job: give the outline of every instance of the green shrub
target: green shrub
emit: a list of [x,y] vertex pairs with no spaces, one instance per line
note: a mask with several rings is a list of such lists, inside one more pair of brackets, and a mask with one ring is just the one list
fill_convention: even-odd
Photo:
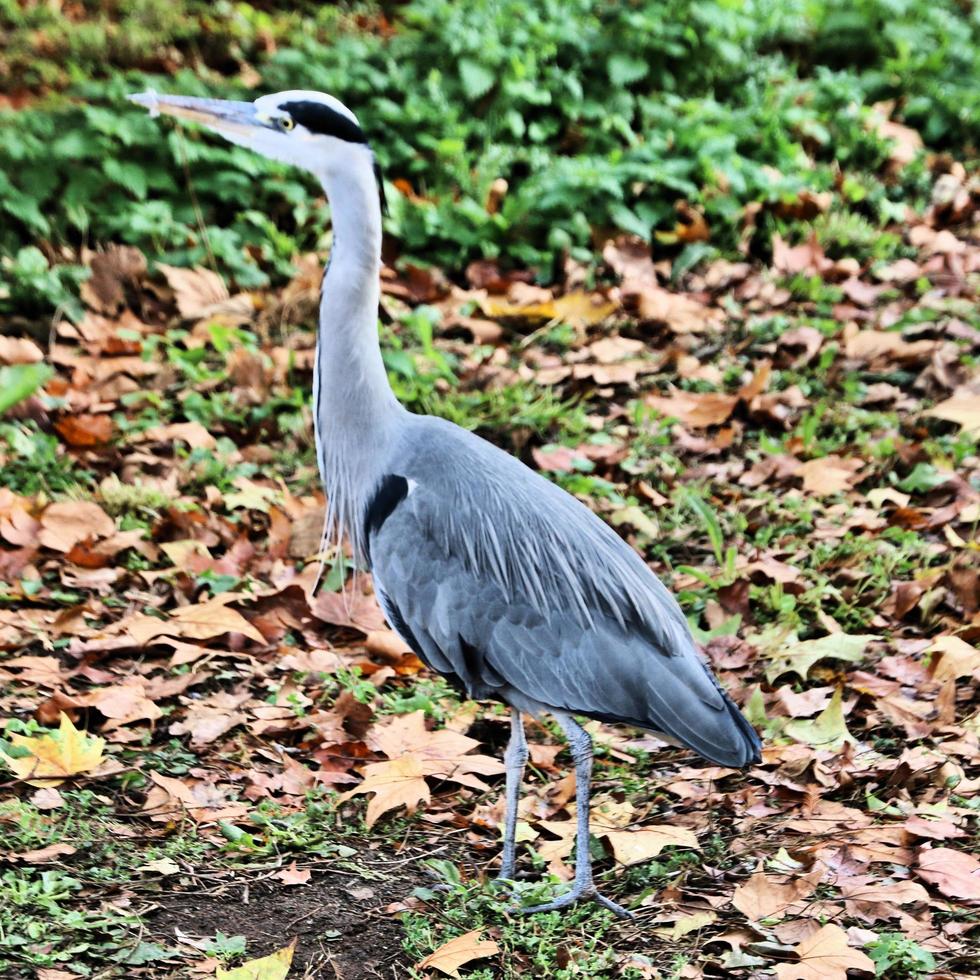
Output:
[[[596,232],[630,231],[648,238],[673,227],[680,198],[703,211],[711,229],[710,249],[699,243],[680,257],[679,268],[737,245],[746,203],[791,204],[802,192],[837,191],[839,170],[846,174],[837,229],[858,229],[862,254],[875,254],[869,238],[896,213],[895,201],[916,203],[928,189],[927,175],[913,164],[898,181],[883,171],[889,149],[868,121],[871,101],[897,99],[896,115],[920,127],[929,144],[968,152],[977,135],[980,12],[964,12],[954,0],[797,0],[783,5],[755,0],[659,0],[626,4],[591,0],[473,0],[417,0],[395,7],[391,26],[376,6],[204,4],[198,0],[123,0],[106,15],[103,3],[85,3],[86,18],[70,22],[55,8],[0,0],[0,65],[18,83],[66,90],[15,112],[0,112],[0,257],[42,241],[47,256],[71,260],[80,245],[109,239],[137,244],[153,258],[180,264],[211,260],[245,288],[287,275],[293,254],[324,244],[320,192],[306,179],[200,133],[163,124],[122,101],[127,92],[152,86],[165,91],[251,97],[242,80],[261,78],[261,91],[313,87],[336,93],[358,112],[389,178],[410,183],[411,197],[391,189],[388,233],[403,253],[458,270],[478,256],[536,267],[547,281],[565,252],[591,261]],[[61,280],[32,287],[16,302],[48,309],[62,300]],[[763,209],[754,246],[764,251],[773,230],[792,232],[793,220]],[[509,188],[496,214],[485,207],[490,186],[503,177]]]

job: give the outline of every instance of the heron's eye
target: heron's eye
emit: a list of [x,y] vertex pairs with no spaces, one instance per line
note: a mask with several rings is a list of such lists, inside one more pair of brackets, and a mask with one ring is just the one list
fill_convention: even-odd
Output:
[[288,132],[293,130],[296,124],[293,118],[289,116],[285,116],[278,120],[279,126],[283,131]]

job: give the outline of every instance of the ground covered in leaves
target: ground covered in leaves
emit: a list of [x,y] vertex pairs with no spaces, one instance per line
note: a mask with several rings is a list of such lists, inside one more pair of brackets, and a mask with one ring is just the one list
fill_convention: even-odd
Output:
[[[5,976],[195,976],[300,939],[294,970],[327,977],[400,976],[458,935],[473,975],[842,977],[848,968],[892,976],[976,974],[978,965],[978,561],[976,322],[972,304],[980,253],[964,225],[946,228],[938,207],[901,231],[908,254],[886,265],[828,258],[817,244],[774,245],[770,268],[721,260],[675,284],[639,240],[612,239],[603,251],[609,285],[590,289],[572,264],[562,288],[543,289],[485,263],[470,267],[465,288],[431,272],[385,272],[384,339],[394,382],[405,400],[460,414],[593,505],[642,551],[679,595],[717,672],[767,738],[763,762],[745,774],[708,767],[640,732],[592,725],[599,745],[593,836],[604,888],[639,913],[625,925],[592,907],[525,920],[508,913],[509,897],[488,885],[498,851],[504,718],[499,708],[459,703],[385,627],[366,580],[343,577],[334,554],[316,592],[321,511],[302,391],[309,385],[318,266],[312,256],[282,293],[228,295],[214,273],[165,267],[155,276],[133,248],[93,253],[81,321],[58,321],[46,351],[25,336],[0,338],[0,357],[18,377],[49,364],[43,387],[7,411],[0,514],[5,591],[0,627],[4,743],[2,920]],[[532,725],[532,763],[522,812],[523,902],[539,899],[570,873],[573,781],[554,731]]]
[[[423,91],[424,126],[405,109],[383,149],[396,195],[383,277],[381,340],[395,393],[413,409],[450,418],[509,449],[594,508],[643,554],[680,598],[693,631],[726,687],[765,737],[763,760],[745,773],[708,766],[638,730],[591,724],[597,746],[592,848],[602,891],[636,911],[629,923],[591,906],[524,919],[512,911],[514,894],[492,884],[501,843],[502,761],[509,725],[502,708],[460,702],[387,628],[364,576],[351,577],[341,554],[321,552],[322,497],[314,461],[309,403],[323,228],[307,190],[197,136],[156,138],[160,124],[78,101],[58,141],[39,94],[67,83],[55,55],[37,60],[43,38],[65,57],[83,7],[58,15],[54,6],[1,14],[14,19],[0,62],[39,72],[0,100],[0,974],[11,979],[254,977],[241,964],[267,959],[260,977],[775,978],[775,980],[980,976],[980,188],[953,145],[968,140],[967,96],[935,93],[972,51],[943,3],[929,5],[951,53],[940,69],[872,35],[887,69],[878,78],[796,78],[743,117],[702,100],[695,115],[719,131],[685,130],[680,99],[644,92],[645,63],[709,91],[730,38],[744,40],[742,13],[715,25],[697,62],[688,35],[666,40],[619,21],[594,37],[627,127],[659,135],[676,126],[673,160],[684,170],[647,184],[643,144],[619,158],[606,131],[577,127],[593,116],[588,90],[529,109],[533,91],[566,84],[542,70],[510,59],[503,83],[477,58],[486,26],[478,17],[461,36],[454,126],[475,155],[454,171],[439,87],[408,84],[399,72],[422,71],[422,57],[395,71],[386,44],[439,46],[438,0],[412,3],[412,29],[374,15],[322,56],[328,72],[371,94],[366,117],[382,133],[390,102]],[[292,82],[294,21],[162,19],[150,32],[91,30],[71,50],[80,70],[102,78],[103,60],[169,73],[194,60],[256,86],[254,58],[271,79]],[[524,905],[547,900],[573,871],[574,780],[557,730],[530,723],[531,759],[520,822],[518,899]],[[289,235],[248,211],[227,213],[227,187],[294,208]],[[483,132],[482,112],[507,97],[528,117],[540,112],[528,135]],[[569,59],[581,33],[559,17],[532,26]],[[907,100],[859,112],[847,100],[889,95],[884,77],[907,84]],[[522,166],[555,190],[534,223],[521,217],[542,198]],[[199,195],[169,180],[190,158]],[[839,34],[828,5],[816,40]],[[653,47],[619,50],[616,30]],[[765,56],[766,72],[784,71],[783,54]],[[520,88],[525,71],[543,71],[538,87]],[[662,104],[679,115],[670,122],[647,115]],[[473,257],[492,238],[500,259]],[[670,40],[676,66],[653,57]],[[718,135],[735,118],[741,144]],[[114,165],[140,145],[141,165]],[[371,78],[347,70],[373,58]]]

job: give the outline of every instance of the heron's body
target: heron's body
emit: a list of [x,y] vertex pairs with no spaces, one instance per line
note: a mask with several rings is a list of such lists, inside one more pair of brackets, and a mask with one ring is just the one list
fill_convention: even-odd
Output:
[[469,698],[500,700],[512,708],[512,740],[507,753],[507,816],[502,877],[513,875],[517,794],[527,755],[519,713],[553,713],[570,738],[581,799],[575,885],[570,894],[540,908],[556,908],[590,894],[618,912],[625,911],[594,893],[588,850],[588,796],[592,742],[571,715],[632,724],[664,734],[721,765],[741,767],[758,758],[759,738],[698,656],[678,603],[640,558],[618,535],[579,501],[488,442],[442,419],[412,415],[397,403],[386,378],[377,339],[381,217],[373,158],[353,115],[333,98],[317,93],[284,93],[249,104],[187,99],[138,97],[144,104],[206,123],[228,138],[311,171],[322,181],[333,211],[334,246],[323,286],[314,388],[314,410],[318,460],[328,500],[330,524],[348,535],[358,559],[373,575],[377,595],[391,625],[429,667],[451,679]]
[[755,745],[750,728],[695,652],[684,617],[672,596],[628,545],[579,501],[493,445],[444,420],[405,414],[385,460],[387,465],[365,510],[365,539],[376,591],[390,622],[429,667],[455,680],[470,698],[499,700],[532,714],[557,709],[607,721],[628,723],[668,734],[716,763],[740,767],[750,760]]

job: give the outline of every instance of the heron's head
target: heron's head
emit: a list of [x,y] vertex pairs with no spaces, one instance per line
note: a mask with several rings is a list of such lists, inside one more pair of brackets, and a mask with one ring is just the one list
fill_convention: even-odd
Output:
[[295,90],[262,96],[251,103],[181,96],[159,95],[151,91],[130,96],[130,100],[156,113],[161,113],[200,123],[228,140],[265,156],[312,172],[321,177],[338,167],[349,166],[356,154],[370,154],[366,138],[353,112],[331,95],[314,91]]

